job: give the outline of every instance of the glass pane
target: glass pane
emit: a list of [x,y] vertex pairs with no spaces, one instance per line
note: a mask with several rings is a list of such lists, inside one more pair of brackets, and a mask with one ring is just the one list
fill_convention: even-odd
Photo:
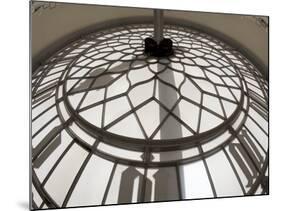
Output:
[[117,166],[114,175],[106,200],[106,204],[127,203],[138,202],[140,199],[140,195],[141,193],[144,170],[141,168],[137,168],[132,166],[118,165]]
[[140,127],[138,123],[134,114],[130,114],[130,115],[116,124],[107,130],[110,132],[125,136],[137,138],[144,138],[144,136]]
[[146,186],[145,201],[159,201],[174,200],[178,200],[179,198],[179,192],[177,182],[176,168],[174,167],[164,167],[166,168],[152,169],[148,169],[147,172]]
[[243,195],[243,193],[240,186],[237,178],[228,160],[223,151],[221,151],[212,156],[207,158],[206,160],[211,176],[215,189],[217,196],[236,196]]
[[101,205],[106,188],[109,181],[109,178],[113,167],[113,163],[98,157],[99,156],[92,155],[79,180],[71,196],[67,205],[70,206],[82,206],[97,205]]
[[183,165],[179,167],[180,177],[181,182],[182,186],[182,195],[184,199],[205,198],[213,197],[213,193],[212,190],[207,173],[204,166],[203,161],[196,161],[196,162],[189,164]]
[[105,154],[110,154],[114,156],[115,157],[119,158],[135,160],[142,161],[143,153],[143,152],[128,150],[120,148],[103,143],[99,143],[98,148],[101,151],[107,153]]
[[[45,186],[46,191],[54,198],[57,203],[61,206],[71,185],[73,181],[88,153],[82,148],[80,147],[76,144],[74,144],[65,156],[61,161],[52,174],[50,178],[47,182]],[[67,171],[67,174],[64,173]]]

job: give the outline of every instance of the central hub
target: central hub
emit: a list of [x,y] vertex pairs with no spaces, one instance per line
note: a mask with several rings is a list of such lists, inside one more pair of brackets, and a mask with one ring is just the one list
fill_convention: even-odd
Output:
[[172,40],[171,39],[167,39],[165,38],[160,41],[158,45],[157,43],[154,39],[150,38],[146,38],[144,42],[145,44],[145,54],[150,55],[148,56],[163,57],[169,56],[173,54],[172,44]]
[[145,53],[149,56],[161,57],[165,57],[169,56],[173,54],[173,50],[172,48],[173,44],[171,39],[164,38],[163,33],[163,27],[164,23],[163,18],[163,10],[157,10],[154,10],[154,37],[152,38],[147,38],[144,40],[145,48]]

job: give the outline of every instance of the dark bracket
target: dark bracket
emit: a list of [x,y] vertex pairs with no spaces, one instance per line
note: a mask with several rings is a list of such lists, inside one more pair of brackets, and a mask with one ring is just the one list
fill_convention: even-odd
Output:
[[161,57],[165,57],[169,56],[173,54],[173,47],[172,49],[173,43],[171,39],[169,39],[165,38],[160,41],[159,44],[152,38],[147,38],[144,40],[145,46],[145,51],[144,49],[145,54],[149,55],[150,56]]

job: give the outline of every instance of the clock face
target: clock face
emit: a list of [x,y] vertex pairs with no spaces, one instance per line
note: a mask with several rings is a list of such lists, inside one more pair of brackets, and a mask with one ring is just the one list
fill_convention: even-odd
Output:
[[150,57],[144,54],[143,39],[153,36],[153,25],[145,24],[133,24],[100,31],[88,35],[70,44],[45,61],[32,75],[32,177],[33,203],[35,208],[84,206],[95,205],[206,198],[262,194],[268,193],[267,186],[268,176],[268,83],[256,67],[236,49],[209,35],[193,29],[174,25],[165,25],[164,36],[173,40],[174,55],[163,58]]

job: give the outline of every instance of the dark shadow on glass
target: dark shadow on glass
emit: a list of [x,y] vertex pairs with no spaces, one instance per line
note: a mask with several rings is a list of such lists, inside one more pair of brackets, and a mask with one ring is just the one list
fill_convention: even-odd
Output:
[[261,181],[261,185],[263,189],[262,195],[263,194],[269,194],[269,177],[267,176],[263,176],[262,183]]
[[[83,91],[87,91],[87,89],[95,89],[95,88],[99,89],[107,87],[115,78],[110,73],[114,74],[117,73],[122,73],[122,72],[130,69],[130,63],[132,68],[136,66],[143,65],[143,66],[147,63],[144,61],[138,61],[136,57],[132,58],[133,63],[127,62],[125,61],[111,68],[112,64],[108,69],[103,68],[99,68],[91,72],[89,75],[85,76],[85,80],[73,89],[72,92]],[[93,80],[97,80],[92,84],[91,88],[90,86],[93,81]]]
[[[154,174],[155,182],[155,201],[178,200],[180,194],[178,189],[176,171],[176,167],[172,167],[168,168],[162,168],[158,170],[156,174]],[[182,129],[180,124],[173,124],[172,121],[167,121],[172,116],[170,116],[163,125],[160,129],[160,139],[166,139],[170,137],[182,137]],[[176,94],[169,94],[171,89],[167,86],[162,86],[158,82],[159,90],[159,101],[165,104],[169,104],[172,102],[177,102],[178,98]],[[165,160],[170,160],[172,155],[174,159],[182,159],[182,153],[178,152],[174,152],[167,154],[160,154],[160,161]],[[170,85],[176,86],[175,81],[174,74],[172,70],[167,69],[161,74],[165,74],[165,78],[169,79]],[[180,111],[177,105],[173,111],[177,116],[180,116]],[[163,119],[167,113],[160,109],[160,119]],[[160,64],[158,64],[158,70],[161,70]],[[167,64],[168,66],[171,64]]]
[[59,146],[61,143],[61,134],[60,134],[54,139],[53,140],[49,145],[48,143],[48,145],[44,150],[34,162],[33,164],[34,168],[39,168],[47,159]]
[[63,126],[56,126],[58,127],[54,127],[43,139],[32,151],[32,155],[33,159],[34,159],[33,164],[35,168],[39,168],[44,162],[57,148],[61,143],[61,135],[60,133],[63,128]]
[[[72,91],[72,92],[83,91],[87,91],[87,89],[91,88],[90,86],[93,81],[94,80],[96,79],[94,86],[105,86],[109,83],[114,79],[111,75],[107,75],[101,76],[99,78],[98,76],[104,72],[105,70],[104,68],[100,68],[91,72],[89,75],[85,76],[86,77],[91,77],[93,78],[85,78],[83,82],[79,83]],[[97,77],[97,79],[93,77]]]
[[[87,75],[85,80],[72,90],[73,92],[97,88],[107,87],[108,85],[115,78],[109,73],[117,73],[122,72],[122,69],[129,69],[130,71],[134,71],[134,67],[147,66],[147,62],[133,57],[133,61],[129,66],[129,62],[123,62],[118,65],[108,69],[102,68],[96,70]],[[178,180],[176,171],[176,167],[170,167],[166,168],[160,168],[153,176],[155,179],[155,186],[154,199],[155,201],[176,200],[180,199],[180,195],[178,185]],[[137,193],[137,202],[141,202],[143,200],[141,194],[143,182],[143,175],[134,167],[130,166],[122,173],[121,178],[118,197],[118,203],[131,203],[133,199],[133,195]],[[173,116],[169,116],[160,129],[160,139],[168,139],[174,137],[182,137],[183,135],[182,129],[180,123],[176,124],[172,121],[166,121]],[[178,100],[178,96],[172,88],[158,81],[159,97],[160,102],[165,105],[172,105]],[[173,71],[168,68],[168,69],[161,73],[161,76],[173,86],[176,87],[176,85]],[[175,159],[181,159],[183,154],[174,152],[172,153],[160,154],[160,161]],[[145,185],[145,201],[151,201],[152,188],[152,181],[146,178]],[[166,117],[167,113],[164,109],[160,109],[160,121]],[[172,112],[177,116],[180,117],[179,107],[177,105]],[[134,190],[134,180],[139,179],[137,187],[137,190]],[[158,71],[163,71],[163,65],[158,63]],[[164,65],[169,67],[169,63]],[[96,82],[92,83],[96,78]],[[165,106],[170,108],[173,106]]]
[[[143,180],[143,174],[142,174],[134,167],[130,166],[123,172],[122,173],[120,185],[119,190],[118,199],[118,203],[129,203],[133,202],[133,199],[134,191],[137,195],[137,201],[135,202],[141,202],[141,195]],[[149,191],[146,193],[151,195],[151,190],[152,183],[147,178],[146,183],[149,187]],[[138,179],[137,190],[134,190],[134,183],[136,179]]]
[[[98,90],[102,88],[106,88],[115,78],[112,74],[121,73],[128,70],[133,72],[133,68],[139,66],[145,66],[147,62],[143,61],[139,61],[134,57],[131,62],[118,62],[121,63],[109,69],[101,68],[97,69],[93,71],[88,75],[86,75],[84,81],[79,84],[73,88],[72,92],[83,91],[87,92],[90,89],[96,89]],[[133,201],[134,194],[137,194],[137,202],[142,202],[142,197],[143,175],[134,167],[130,166],[123,172],[122,172],[119,189],[118,198],[118,203],[132,203]],[[145,191],[147,196],[151,197],[152,183],[149,179],[146,179],[146,186],[149,188]],[[137,190],[134,190],[135,180],[138,179]]]
[[[231,154],[234,158],[236,162],[237,162],[243,173],[246,177],[248,182],[246,186],[247,187],[251,187],[253,183],[253,182],[257,177],[259,173],[257,167],[261,169],[263,161],[264,160],[262,156],[258,150],[245,130],[242,130],[242,131],[240,135],[238,135],[238,139],[243,143],[243,147],[241,143],[230,143],[229,146],[229,150]],[[248,154],[246,152],[247,150]]]
[[42,88],[37,91],[37,95],[39,95],[49,89],[53,87],[54,89],[58,83],[59,82],[55,81],[50,83],[49,84]]
[[33,100],[32,104],[35,105],[35,104],[44,100],[51,96],[54,91],[54,89],[53,89],[49,91],[44,94],[41,94],[37,95],[37,97]]

